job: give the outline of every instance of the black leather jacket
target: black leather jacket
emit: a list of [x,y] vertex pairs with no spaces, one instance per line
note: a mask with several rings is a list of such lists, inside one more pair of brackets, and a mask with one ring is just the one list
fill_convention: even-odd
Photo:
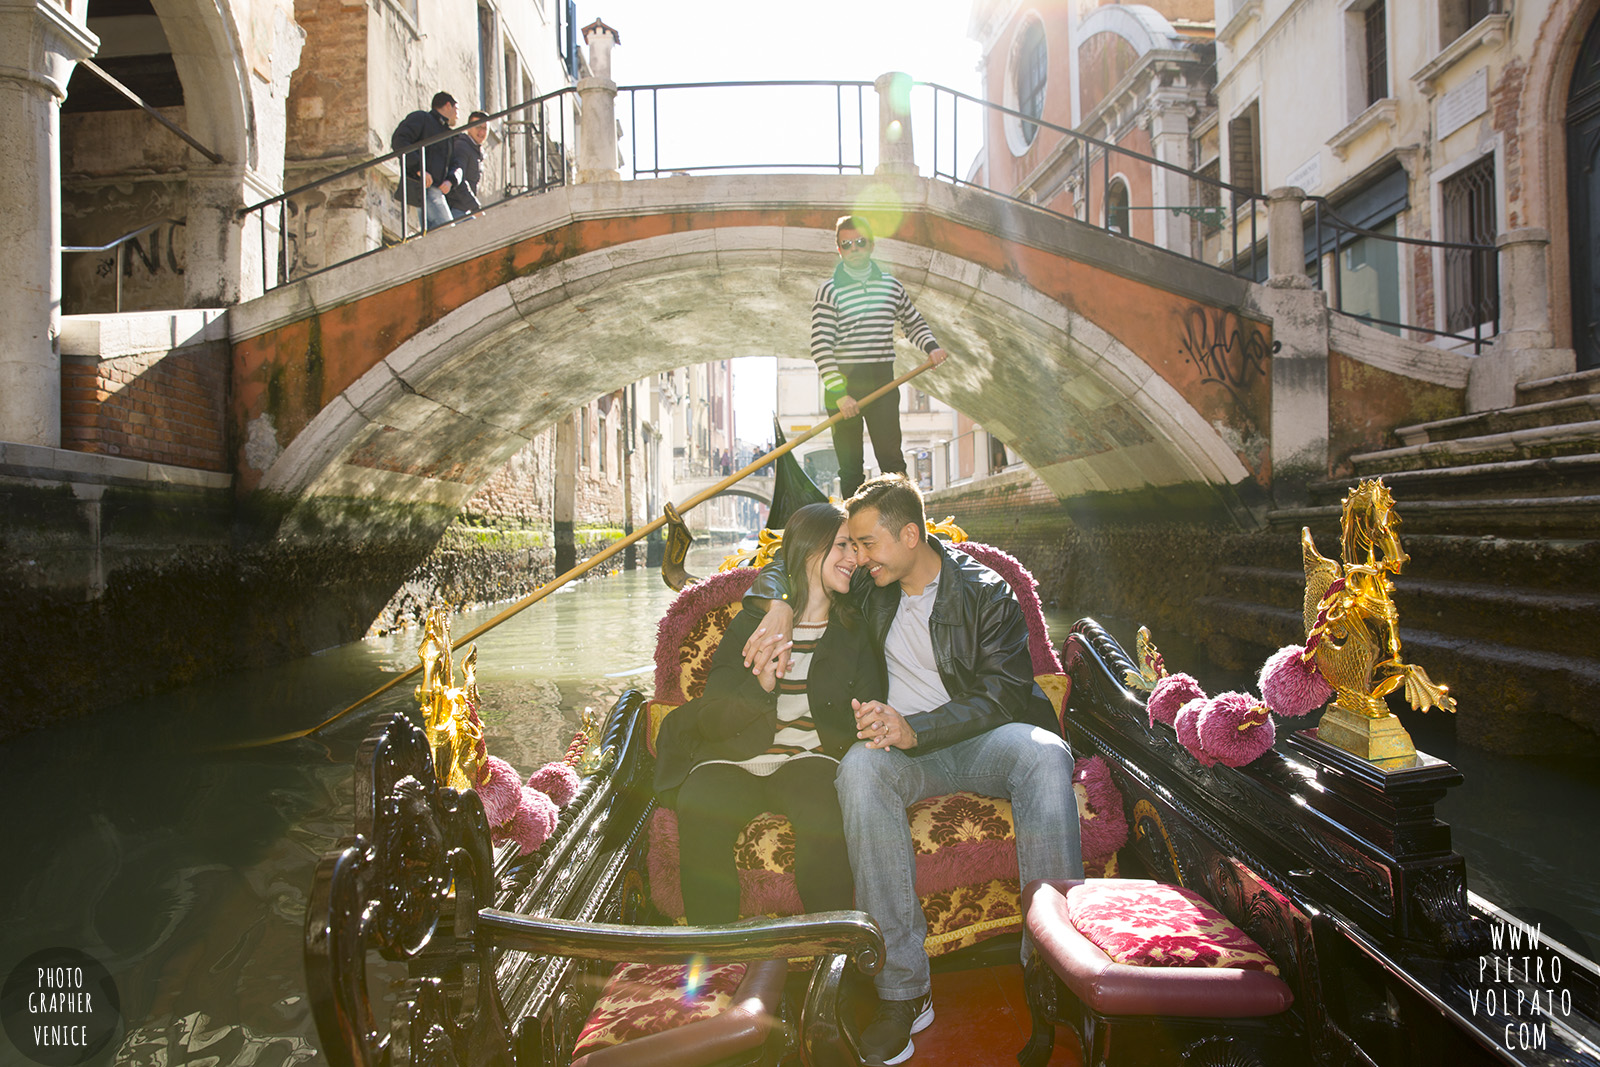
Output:
[[[913,716],[909,721],[917,736],[917,745],[908,751],[913,755],[944,747],[1013,721],[1040,726],[1054,733],[1061,732],[1052,705],[1034,679],[1025,620],[1010,586],[997,574],[956,548],[931,537],[929,542],[942,554],[941,571],[929,628],[936,664],[950,700],[942,706]],[[859,598],[879,655],[902,595],[897,583],[879,589],[861,567],[853,577],[851,595]],[[763,569],[745,599],[745,610],[766,611],[766,600],[787,598],[787,585],[780,557]]]

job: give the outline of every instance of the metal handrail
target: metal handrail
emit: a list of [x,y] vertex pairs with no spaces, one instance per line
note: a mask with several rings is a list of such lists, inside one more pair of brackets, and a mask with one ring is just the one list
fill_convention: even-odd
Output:
[[[753,80],[722,82],[686,82],[639,85],[619,87],[618,94],[629,93],[629,113],[631,121],[630,168],[634,178],[700,171],[757,170],[834,170],[841,174],[847,171],[865,173],[866,144],[864,94],[875,83],[864,81],[814,80]],[[739,88],[834,88],[835,94],[836,155],[833,162],[769,162],[734,164],[694,164],[663,167],[660,162],[659,124],[659,93],[664,90],[733,89]],[[641,94],[648,94],[651,141],[652,167],[639,166],[639,139],[638,102]],[[848,89],[856,89],[856,120],[857,140],[854,161],[845,158],[844,93]]]
[[[513,105],[474,121],[450,129],[402,148],[363,161],[240,209],[235,213],[241,221],[259,212],[259,230],[264,288],[269,290],[286,282],[285,216],[290,199],[321,187],[364,172],[412,153],[422,153],[429,147],[449,141],[467,130],[488,124],[520,112],[526,113],[538,108],[541,116],[547,115],[550,104],[568,96],[576,96],[576,88],[569,86]],[[278,230],[280,269],[275,282],[267,285],[266,211],[276,205],[279,211]],[[572,153],[564,153],[559,180],[531,184],[523,190],[484,208],[489,209],[523,195],[566,184],[566,162]],[[398,185],[401,204],[401,241],[409,238],[408,178],[403,172]],[[564,148],[567,140],[566,108],[557,107],[559,141]],[[423,234],[429,230],[425,205],[418,231]],[[341,261],[349,262],[382,250],[374,248]],[[548,170],[541,143],[540,172]],[[538,129],[544,128],[542,123],[520,123]],[[300,275],[305,277],[337,264]]]
[[115,285],[114,312],[121,313],[123,266],[126,245],[134,239],[164,224],[186,225],[186,219],[176,219],[168,217],[149,221],[104,245],[96,246],[62,246],[61,253],[83,253],[104,252],[115,248]]
[[[1229,227],[1232,245],[1229,273],[1256,276],[1262,238],[1259,232],[1257,203],[1265,203],[1264,195],[1102,139],[933,82],[915,82],[913,86],[933,90],[933,125],[934,177],[959,185],[973,187],[1060,218],[1115,233],[1108,204],[1111,179],[1110,159],[1113,154],[1154,167],[1218,189],[1219,202],[1224,191],[1229,195],[1229,207],[1217,206],[1231,215],[1234,223]],[[1101,165],[1100,204],[1106,218],[1103,226],[976,182],[971,182],[955,171],[959,163],[959,106],[963,101],[987,112],[1001,114],[1077,142],[1081,156],[1085,202],[1089,202],[1091,160],[1097,148]],[[952,97],[951,166],[949,171],[941,169],[939,103],[941,93]],[[1129,240],[1190,258],[1211,267],[1216,266],[1180,250],[1135,237],[1131,233],[1120,235]],[[1249,238],[1246,250],[1239,247],[1241,234],[1239,220],[1248,207]],[[1190,205],[1153,205],[1152,210],[1167,210]],[[1241,269],[1246,262],[1249,270]]]
[[[1307,196],[1305,200],[1312,204],[1314,246],[1310,253],[1316,262],[1316,288],[1329,292],[1324,274],[1323,217],[1334,232],[1331,254],[1336,257],[1345,246],[1338,234],[1345,233],[1361,238],[1414,246],[1468,252],[1477,261],[1480,256],[1487,264],[1485,277],[1498,278],[1498,249],[1492,245],[1444,241],[1380,233],[1351,223],[1336,212],[1325,196]],[[1389,320],[1347,311],[1342,306],[1342,286],[1335,271],[1332,309],[1348,317],[1374,325],[1418,332],[1472,344],[1475,355],[1480,354],[1484,343],[1483,333],[1475,327],[1470,334]],[[1491,339],[1500,332],[1500,311],[1497,291],[1493,303]],[[1435,293],[1438,297],[1440,279],[1435,279]]]

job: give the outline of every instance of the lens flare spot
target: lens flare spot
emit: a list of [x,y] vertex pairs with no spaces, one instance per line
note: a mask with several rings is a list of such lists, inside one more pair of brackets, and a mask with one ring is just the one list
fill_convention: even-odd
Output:
[[681,998],[685,1004],[690,1004],[697,998],[705,982],[709,959],[704,954],[696,954],[690,958],[685,968],[683,988]]
[[877,182],[868,187],[856,204],[853,213],[865,218],[871,226],[874,238],[878,240],[894,236],[903,223],[905,213],[902,198],[889,183]]
[[891,121],[886,128],[885,133],[887,141],[892,144],[899,142],[903,135],[903,127],[901,121],[897,119]]

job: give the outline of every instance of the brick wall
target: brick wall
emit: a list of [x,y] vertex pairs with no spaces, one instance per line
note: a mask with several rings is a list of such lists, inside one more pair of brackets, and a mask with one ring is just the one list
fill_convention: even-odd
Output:
[[198,346],[169,352],[140,354],[102,360],[80,356],[62,357],[62,447],[70,450],[124,457],[212,471],[228,470],[224,423],[227,364],[226,351],[222,347]]

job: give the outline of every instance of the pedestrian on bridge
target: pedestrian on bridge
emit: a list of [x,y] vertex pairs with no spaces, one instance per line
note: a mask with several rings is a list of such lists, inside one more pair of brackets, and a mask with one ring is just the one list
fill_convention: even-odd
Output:
[[[452,215],[446,199],[454,186],[449,176],[455,138],[447,138],[401,157],[407,204],[415,204],[422,214],[426,229],[446,225],[452,221]],[[457,104],[451,93],[440,91],[433,96],[430,110],[417,110],[406,116],[391,135],[391,150],[400,151],[444,133],[453,127],[457,117]]]
[[452,184],[446,198],[453,216],[457,219],[482,212],[479,193],[484,155],[484,146],[488,133],[488,124],[480,121],[488,118],[486,112],[475,110],[468,115],[468,127],[454,139],[448,177]]
[[[906,338],[926,353],[935,366],[947,356],[900,282],[882,270],[872,259],[874,240],[868,222],[857,215],[839,217],[836,223],[837,248],[841,261],[817,291],[812,313],[811,352],[823,381],[825,408],[830,416],[838,411],[847,416],[832,426],[832,438],[838,464],[842,498],[851,499],[864,481],[863,414],[857,399],[894,380],[894,323],[899,322]],[[875,401],[864,414],[881,474],[906,473],[899,418],[899,389]]]

